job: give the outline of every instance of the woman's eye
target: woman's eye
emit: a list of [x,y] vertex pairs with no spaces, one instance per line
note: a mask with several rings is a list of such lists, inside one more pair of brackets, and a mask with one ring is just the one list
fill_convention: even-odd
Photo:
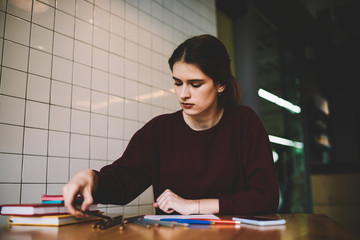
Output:
[[183,85],[182,84],[181,82],[175,82],[174,85],[179,86]]
[[194,84],[190,84],[195,88],[199,88],[202,84],[198,84],[192,83]]

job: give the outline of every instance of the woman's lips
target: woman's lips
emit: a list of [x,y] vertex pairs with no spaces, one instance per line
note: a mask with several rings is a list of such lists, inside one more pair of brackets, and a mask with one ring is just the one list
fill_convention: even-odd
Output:
[[194,105],[195,104],[187,103],[182,103],[183,107],[187,109],[189,109],[193,107]]

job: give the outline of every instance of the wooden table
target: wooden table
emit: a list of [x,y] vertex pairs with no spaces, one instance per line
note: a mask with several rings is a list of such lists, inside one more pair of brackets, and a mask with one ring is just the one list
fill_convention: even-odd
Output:
[[[303,240],[312,239],[324,239],[328,240],[335,239],[358,239],[357,236],[352,235],[327,216],[319,214],[278,214],[277,217],[286,219],[287,223],[283,226],[267,227],[259,227],[245,224],[241,224],[239,228],[230,227],[200,228],[196,229],[180,227],[171,228],[161,227],[148,229],[134,224],[127,224],[125,230],[120,230],[118,226],[105,230],[94,229],[91,227],[92,223],[85,223],[56,227],[15,226],[4,226],[0,227],[0,240],[15,239],[33,239],[31,240],[44,239],[49,240],[56,239],[73,240],[100,239],[104,240],[109,239],[127,239],[131,240],[148,239],[153,239],[160,240],[164,239],[183,240],[203,240],[219,239],[223,240],[232,239],[244,239],[249,240],[254,239],[258,240],[263,239],[269,240],[278,239],[299,239]],[[222,219],[231,219],[231,216],[223,216]]]

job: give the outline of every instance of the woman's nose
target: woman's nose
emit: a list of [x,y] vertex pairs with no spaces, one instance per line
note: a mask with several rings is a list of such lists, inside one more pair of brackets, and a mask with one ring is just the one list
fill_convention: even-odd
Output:
[[183,99],[191,98],[189,97],[191,96],[190,93],[188,86],[187,86],[184,84],[181,90],[180,98]]

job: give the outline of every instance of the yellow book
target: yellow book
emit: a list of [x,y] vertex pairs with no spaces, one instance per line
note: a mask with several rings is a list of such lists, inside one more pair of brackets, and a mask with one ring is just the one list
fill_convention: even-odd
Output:
[[47,226],[58,226],[86,222],[101,219],[97,217],[77,218],[69,214],[64,214],[63,215],[59,215],[37,216],[10,216],[8,217],[8,221],[9,225],[28,225]]

